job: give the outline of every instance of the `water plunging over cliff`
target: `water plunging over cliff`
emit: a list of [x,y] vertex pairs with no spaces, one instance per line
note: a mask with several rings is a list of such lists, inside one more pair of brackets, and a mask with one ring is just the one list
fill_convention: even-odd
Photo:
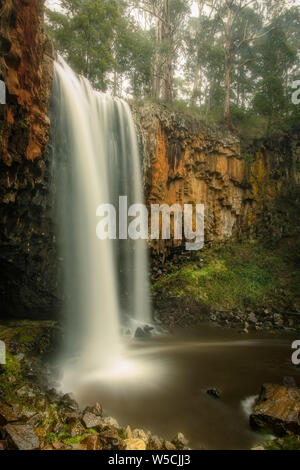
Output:
[[94,90],[87,80],[76,75],[60,57],[55,65],[55,77],[52,104],[52,139],[54,151],[54,180],[56,188],[56,201],[59,225],[59,236],[62,247],[62,260],[66,295],[65,308],[67,327],[68,357],[73,353],[76,358],[76,369],[78,374],[105,368],[113,368],[122,355],[121,328],[150,322],[150,309],[148,301],[147,256],[145,241],[118,240],[99,240],[96,236],[96,209],[101,204],[110,203],[118,207],[119,196],[128,196],[128,205],[143,202],[142,179],[136,133],[128,104],[120,99],[114,99]]

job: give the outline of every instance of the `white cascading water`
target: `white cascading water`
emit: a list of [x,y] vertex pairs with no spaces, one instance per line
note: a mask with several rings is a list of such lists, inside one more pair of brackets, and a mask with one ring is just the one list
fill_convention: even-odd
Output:
[[[77,76],[62,59],[56,61],[51,114],[52,118],[52,142],[54,157],[54,180],[56,188],[56,202],[59,224],[59,235],[62,247],[62,259],[66,297],[64,304],[67,326],[67,349],[65,361],[65,368],[73,378],[65,387],[70,389],[72,380],[92,374],[96,371],[118,369],[124,353],[121,335],[121,327],[133,327],[150,322],[150,311],[147,272],[148,272],[146,241],[116,240],[99,240],[96,236],[96,209],[100,204],[111,203],[118,209],[118,196],[128,196],[128,205],[135,203],[143,203],[142,175],[136,134],[130,109],[127,103],[95,91],[85,78]],[[69,362],[73,355],[73,370]]]

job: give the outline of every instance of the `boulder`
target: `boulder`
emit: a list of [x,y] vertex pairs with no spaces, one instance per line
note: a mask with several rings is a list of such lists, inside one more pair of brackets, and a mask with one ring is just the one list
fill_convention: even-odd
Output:
[[137,338],[143,338],[148,337],[150,336],[148,332],[146,332],[143,328],[139,327],[138,327],[135,332],[135,335],[133,335]]
[[35,433],[33,428],[27,425],[11,424],[7,424],[4,428],[7,433],[9,442],[14,447],[19,450],[33,450],[39,448],[39,440]]
[[123,441],[124,445],[124,450],[131,450],[129,451],[138,450],[146,450],[146,444],[144,440],[136,438],[137,439],[126,439]]
[[251,415],[250,416],[250,424],[254,429],[263,430],[274,433],[275,435],[282,436],[289,432],[290,432],[300,435],[300,389],[295,387],[289,387],[271,384],[266,384],[262,386],[260,395]]
[[105,428],[109,428],[114,427],[112,428],[120,429],[120,426],[116,419],[115,419],[111,417],[105,417],[100,420],[100,422],[99,427],[103,429]]
[[91,409],[90,411],[96,415],[97,416],[102,416],[103,414],[103,410],[101,404],[100,404],[97,402]]
[[125,433],[125,438],[128,439],[132,439],[132,431],[129,425],[128,425],[125,430],[124,435]]
[[142,429],[134,429],[132,432],[132,438],[135,439],[142,439],[146,444],[147,445],[149,438],[149,432],[148,434]]
[[188,444],[188,442],[183,433],[179,432],[176,436],[172,441],[172,443],[177,447],[175,448],[181,449],[185,448]]
[[166,440],[165,442],[164,440],[163,448],[167,450],[174,451],[172,450],[176,450],[176,446],[172,443]]
[[248,317],[248,320],[252,323],[257,323],[258,321],[256,315],[252,312],[251,312]]
[[87,446],[85,444],[81,443],[74,443],[70,445],[70,447],[72,450],[76,450],[85,451],[87,450]]
[[97,416],[93,413],[89,411],[85,412],[82,418],[82,420],[84,424],[87,429],[92,428],[99,426],[101,426],[102,420],[101,416]]
[[63,408],[67,410],[76,411],[78,410],[78,405],[74,398],[72,398],[71,394],[64,394],[59,403],[59,405]]
[[64,448],[64,444],[62,442],[58,441],[57,441],[52,444],[52,445],[55,450],[60,450]]
[[71,436],[71,437],[75,437],[81,435],[85,432],[85,428],[84,428],[79,420],[75,419],[71,421],[70,422],[68,426],[69,426],[69,432]]
[[149,450],[161,450],[163,446],[162,442],[161,441],[156,435],[150,437],[147,448]]
[[120,440],[118,433],[118,431],[115,427],[110,429],[99,433],[100,444],[102,448],[104,448],[108,450],[114,450],[119,448]]
[[15,413],[12,407],[4,403],[0,403],[0,425],[3,425],[8,423],[17,421],[18,420],[18,416]]
[[142,327],[138,327],[135,332],[135,335],[133,335],[137,338],[141,338],[150,337],[152,334],[152,332],[154,329],[155,328],[149,325],[145,325]]
[[36,397],[36,394],[34,390],[29,385],[25,385],[23,386],[16,391],[17,395],[21,397],[34,398]]
[[82,442],[82,444],[86,446],[87,450],[99,450],[101,449],[99,436],[95,434],[96,435],[90,435],[85,438]]
[[214,387],[213,388],[207,389],[206,393],[210,396],[216,399],[219,399],[221,396],[221,392],[217,389]]

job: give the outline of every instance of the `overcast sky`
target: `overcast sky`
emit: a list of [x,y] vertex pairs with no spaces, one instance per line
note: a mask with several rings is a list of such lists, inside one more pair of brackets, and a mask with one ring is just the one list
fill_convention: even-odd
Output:
[[[58,0],[46,0],[46,6],[49,8],[56,10],[60,10],[60,1]],[[192,7],[192,14],[193,16],[197,16],[198,12],[198,9],[196,3],[194,3],[194,5]]]

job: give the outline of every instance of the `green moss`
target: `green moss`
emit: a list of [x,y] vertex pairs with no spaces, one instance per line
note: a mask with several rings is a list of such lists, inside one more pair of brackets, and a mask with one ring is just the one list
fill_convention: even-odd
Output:
[[22,378],[21,371],[21,366],[19,360],[13,355],[8,352],[6,354],[6,364],[0,366],[1,371],[0,380],[0,398],[8,401],[16,399],[16,393],[17,389],[21,387],[24,383]]
[[7,351],[6,358],[6,363],[7,364],[3,365],[4,370],[7,375],[19,376],[21,372],[21,368],[20,363],[16,356],[13,355],[8,352]]
[[67,438],[63,439],[64,444],[74,444],[81,443],[84,439],[90,435],[98,434],[97,433],[97,431],[93,429],[89,429],[83,434],[78,436],[72,437]]
[[300,439],[295,436],[291,435],[288,436],[268,441],[264,444],[264,448],[267,450],[300,450]]
[[295,266],[291,266],[291,262],[284,249],[271,250],[260,243],[253,243],[249,241],[243,241],[239,243],[229,244],[209,249],[203,252],[205,260],[204,267],[199,268],[195,262],[191,262],[178,267],[170,265],[169,273],[157,280],[153,286],[153,291],[160,292],[180,298],[187,304],[191,302],[201,303],[212,309],[224,308],[229,309],[251,307],[255,308],[261,305],[267,306],[273,302],[279,288],[284,288],[286,292],[294,293],[299,292],[299,276],[295,276]]
[[121,430],[118,430],[118,434],[119,438],[123,440],[127,438],[126,437],[125,433],[123,429],[119,429]]
[[36,332],[33,332],[32,328],[27,327],[23,327],[25,328],[21,329],[18,335],[18,341],[21,343],[34,343],[36,340],[36,336],[37,336]]

